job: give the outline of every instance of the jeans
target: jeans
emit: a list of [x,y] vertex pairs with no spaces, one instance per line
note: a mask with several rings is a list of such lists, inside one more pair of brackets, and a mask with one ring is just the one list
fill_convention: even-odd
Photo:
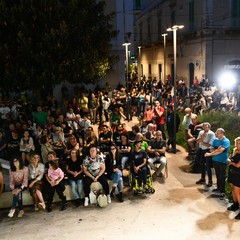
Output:
[[20,191],[16,196],[15,194],[13,195],[12,208],[15,209],[16,207],[18,202],[18,204],[19,210],[23,210],[22,194],[22,191]]
[[113,172],[112,175],[113,186],[116,185],[118,186],[118,191],[121,192],[122,192],[123,188],[122,183],[122,173],[120,170],[117,172]]
[[[158,173],[159,175],[164,168],[165,166],[166,168],[167,161],[165,156],[158,156],[160,157],[149,158],[148,161],[151,168],[155,171],[156,171],[157,175]],[[160,165],[158,169],[154,164],[156,163],[160,163]]]
[[122,169],[125,169],[125,166],[129,159],[130,158],[125,156],[121,158],[121,165]]
[[83,185],[83,180],[81,179],[76,180],[70,179],[69,178],[69,182],[73,195],[73,196],[75,200],[80,198],[84,198]]

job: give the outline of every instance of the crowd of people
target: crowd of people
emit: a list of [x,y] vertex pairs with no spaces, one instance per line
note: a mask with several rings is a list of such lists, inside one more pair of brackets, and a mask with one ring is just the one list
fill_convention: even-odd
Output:
[[[217,187],[212,189],[213,194],[217,194],[220,200],[224,200],[226,197],[225,193],[226,191],[226,178],[232,189],[233,204],[227,208],[230,211],[235,211],[239,209],[240,199],[240,151],[240,139],[238,136],[235,140],[235,147],[231,155],[229,154],[230,148],[230,141],[225,135],[225,130],[222,128],[218,128],[215,133],[211,129],[211,124],[208,122],[199,123],[197,114],[194,114],[190,108],[186,108],[182,124],[185,126],[186,139],[188,144],[189,158],[193,157],[194,164],[198,164],[201,175],[200,179],[196,181],[196,184],[204,185],[209,189],[213,187],[212,170],[214,168],[216,176],[216,183]],[[238,213],[234,219],[240,219],[240,213]],[[229,165],[228,172],[227,169],[227,165]],[[207,178],[205,177],[207,172]],[[208,177],[208,182],[206,181]]]
[[[147,181],[149,165],[153,173],[151,178],[163,177],[163,170],[167,163],[165,151],[171,152],[175,145],[173,108],[175,104],[178,111],[185,111],[185,115],[182,123],[185,129],[190,152],[199,148],[198,154],[203,164],[201,179],[196,183],[201,184],[206,183],[205,176],[206,169],[208,176],[208,187],[212,186],[211,168],[209,159],[213,159],[214,166],[217,177],[217,189],[221,194],[222,199],[225,195],[225,178],[226,166],[230,144],[225,135],[224,129],[219,128],[215,134],[210,130],[211,126],[209,123],[199,123],[196,116],[207,111],[227,110],[238,113],[239,102],[235,94],[220,91],[206,80],[199,82],[195,79],[193,86],[188,89],[183,81],[177,81],[176,104],[173,97],[173,85],[170,75],[165,83],[152,79],[133,80],[129,82],[129,92],[125,87],[120,85],[113,91],[107,84],[103,89],[97,88],[93,91],[76,88],[74,96],[69,96],[68,92],[64,89],[61,103],[51,94],[41,98],[35,93],[30,96],[22,95],[19,101],[2,101],[0,109],[1,116],[0,145],[0,158],[10,161],[10,186],[13,196],[12,207],[8,216],[13,217],[18,203],[19,211],[18,216],[23,217],[22,191],[29,190],[33,198],[35,210],[44,209],[51,213],[54,193],[56,192],[62,201],[60,210],[64,211],[67,207],[66,197],[64,194],[65,182],[68,181],[73,193],[76,208],[81,204],[88,206],[92,183],[100,181],[109,204],[114,197],[120,202],[124,202],[123,187],[123,169],[127,169],[136,177],[138,185],[136,193],[140,195],[149,191]],[[230,210],[237,209],[240,202],[239,188],[229,173],[229,179],[233,187],[234,206]],[[236,140],[236,150],[232,158],[230,169],[238,168],[238,140]],[[125,121],[130,120],[136,115],[139,119],[139,124],[133,126],[131,131],[127,131]],[[176,131],[178,131],[180,120],[177,112],[176,117]],[[98,131],[94,130],[94,124],[98,124]],[[109,187],[109,180],[112,180],[112,188]]]

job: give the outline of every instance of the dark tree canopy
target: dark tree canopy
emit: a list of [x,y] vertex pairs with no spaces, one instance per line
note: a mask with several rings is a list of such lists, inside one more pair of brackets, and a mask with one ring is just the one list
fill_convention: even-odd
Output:
[[110,54],[110,42],[115,33],[112,29],[111,20],[111,15],[104,14],[105,1],[92,0],[0,0],[0,75],[1,87],[7,90],[37,89],[46,86],[52,86],[63,81],[68,81],[73,83],[84,82],[96,82],[104,76],[110,64],[111,59]]

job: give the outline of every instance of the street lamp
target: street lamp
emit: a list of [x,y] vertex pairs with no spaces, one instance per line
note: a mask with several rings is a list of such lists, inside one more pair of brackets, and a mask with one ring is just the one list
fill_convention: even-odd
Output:
[[125,72],[126,76],[125,74],[126,91],[126,102],[127,106],[126,110],[127,114],[127,119],[129,122],[130,118],[129,113],[130,113],[129,108],[129,95],[128,91],[129,85],[128,87],[129,83],[128,75],[128,69],[129,55],[128,46],[132,44],[130,43],[123,43],[125,44],[121,44],[125,47]]
[[167,29],[167,31],[169,31],[173,32],[173,40],[174,58],[174,77],[173,75],[174,83],[174,132],[173,143],[174,153],[176,153],[176,86],[176,79],[177,61],[177,30],[184,28],[184,26],[182,25],[175,25],[172,27]]
[[142,79],[141,78],[140,71],[141,73],[141,48],[143,47],[139,46],[138,47],[138,80]]
[[163,80],[165,83],[166,69],[166,38],[168,34],[167,33],[163,33],[165,34],[162,34],[164,41],[164,69],[163,76]]

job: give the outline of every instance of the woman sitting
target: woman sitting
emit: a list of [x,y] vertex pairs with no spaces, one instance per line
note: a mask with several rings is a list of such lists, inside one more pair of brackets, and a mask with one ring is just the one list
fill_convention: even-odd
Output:
[[120,142],[117,146],[118,151],[121,164],[121,169],[124,169],[129,160],[131,150],[131,146],[128,140],[128,134],[126,133],[122,133],[121,136],[121,144]]
[[35,209],[35,211],[38,211],[39,208],[45,209],[45,203],[42,194],[42,189],[43,183],[42,179],[44,175],[44,163],[43,165],[40,161],[40,156],[37,154],[33,154],[31,157],[29,167],[28,165],[29,173],[29,180],[30,178],[29,190],[31,194],[33,197]]
[[70,154],[72,150],[78,151],[79,154],[79,149],[80,147],[78,142],[77,141],[76,137],[72,134],[70,134],[68,140],[66,144],[65,153],[65,155],[66,157],[70,157]]
[[105,175],[105,163],[103,158],[101,155],[97,154],[97,147],[95,146],[90,146],[89,151],[89,155],[84,159],[83,163],[83,167],[85,176],[83,180],[84,184],[84,189],[85,197],[84,206],[88,206],[89,202],[90,186],[92,182],[97,182],[97,181],[101,183],[104,191],[107,196],[108,203],[111,203],[111,199],[109,193],[109,187],[106,176]]
[[12,206],[10,211],[8,215],[11,219],[14,215],[16,208],[16,207],[18,203],[19,210],[18,217],[22,217],[24,215],[22,197],[22,192],[28,185],[28,168],[23,166],[23,162],[21,158],[19,157],[13,157],[10,162],[10,187],[12,191],[13,197]]
[[123,192],[122,194],[123,188],[123,184],[121,167],[121,163],[118,152],[117,147],[113,144],[110,149],[110,152],[107,154],[105,162],[106,170],[106,174],[108,179],[112,180],[113,184],[112,186],[111,197],[115,197],[115,191],[117,187],[118,189],[118,194],[116,194],[117,199],[121,202],[123,202],[124,201],[123,196]]
[[20,152],[22,152],[22,156],[23,164],[28,165],[30,158],[30,152],[35,150],[34,142],[32,136],[31,138],[29,130],[25,130],[23,134],[23,136],[20,141]]
[[78,151],[76,149],[72,149],[70,153],[70,158],[67,160],[66,165],[66,171],[68,175],[69,183],[71,187],[74,199],[74,203],[76,207],[80,206],[81,202],[81,198],[82,200],[84,198],[83,185],[83,173],[82,160],[80,159]]

